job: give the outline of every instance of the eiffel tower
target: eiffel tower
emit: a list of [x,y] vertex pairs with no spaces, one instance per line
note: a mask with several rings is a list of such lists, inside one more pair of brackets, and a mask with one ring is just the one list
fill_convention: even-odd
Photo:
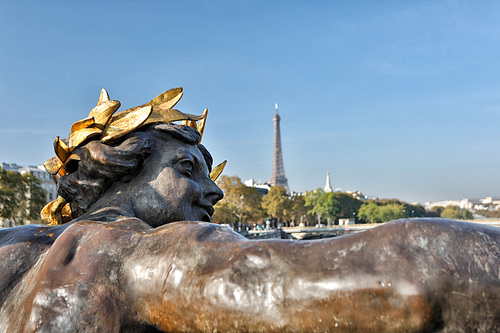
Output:
[[272,171],[272,175],[270,180],[271,186],[280,186],[286,189],[287,193],[290,193],[284,168],[283,160],[281,143],[280,126],[280,117],[278,113],[278,105],[276,102],[275,107],[276,112],[273,118],[274,126],[274,149]]

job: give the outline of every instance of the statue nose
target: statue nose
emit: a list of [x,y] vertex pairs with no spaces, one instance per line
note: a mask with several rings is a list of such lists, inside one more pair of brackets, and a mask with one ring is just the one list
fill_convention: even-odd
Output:
[[224,197],[223,191],[212,181],[210,179],[210,183],[208,187],[204,190],[203,195],[205,198],[209,200],[212,205],[214,205]]

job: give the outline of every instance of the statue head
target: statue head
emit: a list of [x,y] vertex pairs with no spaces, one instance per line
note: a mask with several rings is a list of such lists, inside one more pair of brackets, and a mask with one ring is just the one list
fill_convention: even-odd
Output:
[[[91,111],[89,118],[94,119],[93,126],[79,127],[75,125],[84,122],[87,118],[74,124],[68,139],[62,140],[56,138],[55,145],[56,157],[45,163],[47,170],[52,174],[58,188],[58,199],[48,204],[42,211],[42,217],[53,224],[65,222],[89,212],[108,206],[117,207],[155,227],[170,222],[184,220],[196,220],[209,221],[213,212],[213,205],[222,198],[222,191],[213,183],[222,170],[223,165],[212,170],[212,156],[200,143],[207,111],[201,117],[185,114],[170,108],[176,104],[161,96],[173,92],[169,90],[150,102],[160,99],[160,107],[155,107],[154,103],[147,108],[149,113],[148,118],[142,115],[143,106],[123,111],[112,117],[110,111],[105,125],[98,125],[99,115]],[[172,119],[184,121],[187,125],[173,124]],[[102,104],[102,95],[107,93],[103,90],[96,109]],[[130,115],[130,110],[140,112],[134,117]],[[176,88],[178,95],[182,95],[180,88]],[[143,117],[142,122],[137,121],[137,117]],[[112,140],[106,139],[112,136]]]

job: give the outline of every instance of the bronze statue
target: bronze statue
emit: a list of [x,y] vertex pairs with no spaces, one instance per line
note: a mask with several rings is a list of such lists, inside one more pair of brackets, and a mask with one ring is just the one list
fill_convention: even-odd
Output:
[[[118,109],[103,91],[97,107],[107,110],[105,117],[96,112],[73,127],[69,140],[55,139],[56,158],[46,164],[58,186],[60,197],[45,208],[41,215],[54,225],[24,226],[0,230],[0,332],[321,332],[498,332],[500,328],[500,232],[496,228],[446,220],[412,219],[392,222],[368,231],[331,239],[295,242],[282,240],[252,241],[210,221],[214,205],[223,196],[211,177],[216,178],[221,168],[211,172],[212,157],[200,143],[205,116],[197,117],[172,111],[180,90],[160,95],[152,104],[124,111],[126,115],[110,116]],[[149,114],[140,121],[129,114],[145,108]],[[181,119],[188,125],[172,124]]]

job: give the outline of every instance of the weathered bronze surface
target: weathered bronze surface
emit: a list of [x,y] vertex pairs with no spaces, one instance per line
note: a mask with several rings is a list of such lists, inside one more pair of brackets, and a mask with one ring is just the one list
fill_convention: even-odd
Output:
[[418,220],[394,222],[370,231],[328,240],[294,242],[286,241],[249,241],[218,225],[200,222],[180,222],[168,224],[154,229],[137,218],[119,218],[113,222],[82,221],[55,227],[21,227],[1,231],[0,292],[0,331],[5,332],[29,331],[49,332],[100,331],[104,332],[139,331],[154,327],[161,331],[296,332],[310,331],[355,332],[436,332],[498,332],[500,327],[499,232],[493,228],[473,226],[462,222]]
[[55,226],[25,226],[0,230],[0,332],[332,332],[500,332],[500,232],[496,228],[446,220],[415,219],[396,221],[368,231],[330,239],[296,242],[281,240],[251,241],[225,228],[210,222],[214,204],[222,198],[222,192],[210,178],[212,159],[204,147],[199,144],[200,134],[190,126],[154,123],[136,129],[112,145],[94,139],[70,151],[78,156],[65,174],[55,177],[61,197],[70,204],[74,220]]

